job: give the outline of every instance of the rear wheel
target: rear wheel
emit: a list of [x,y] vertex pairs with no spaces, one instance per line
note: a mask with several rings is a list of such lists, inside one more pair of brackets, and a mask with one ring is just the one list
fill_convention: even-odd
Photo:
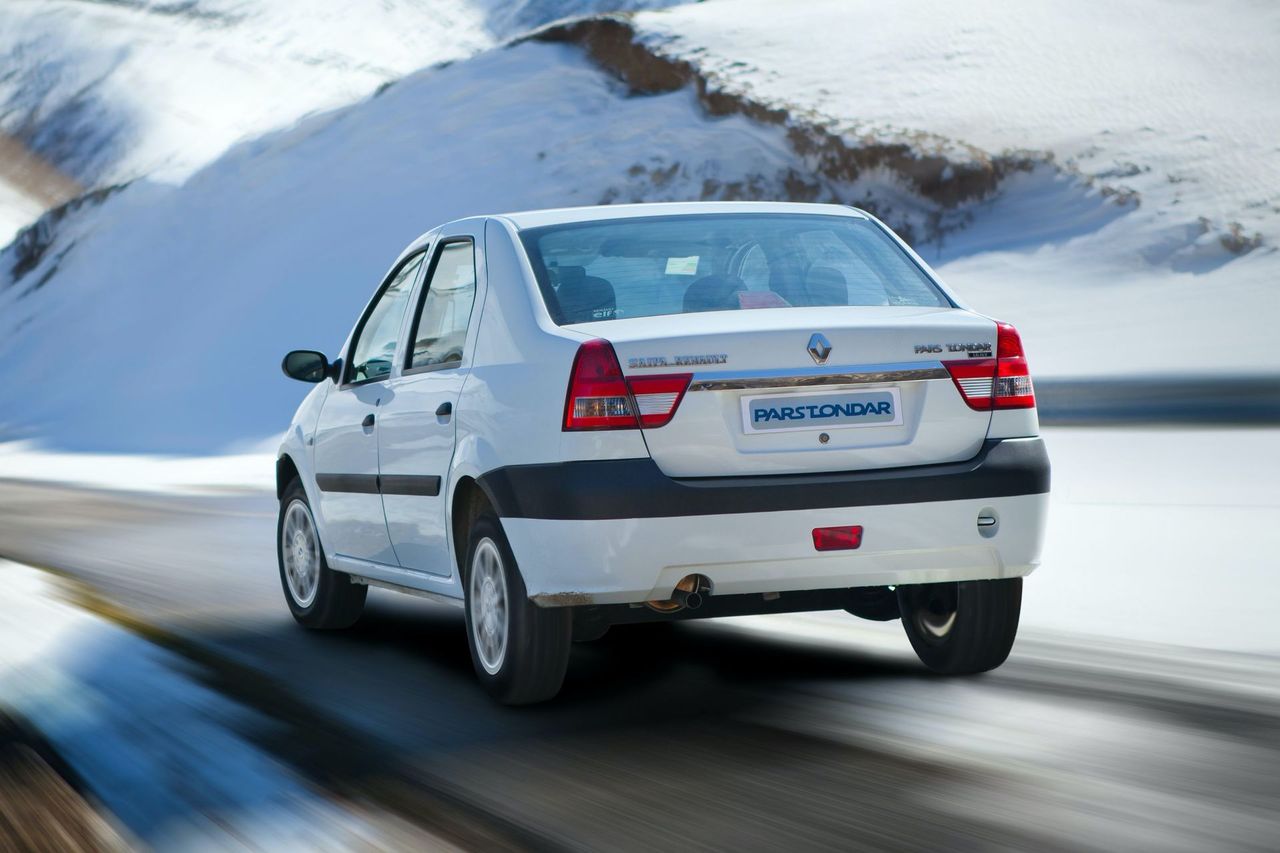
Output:
[[296,479],[289,484],[281,501],[278,522],[278,561],[283,591],[292,615],[300,624],[313,629],[341,629],[352,626],[362,615],[368,587],[351,583],[349,575],[331,570],[327,564],[307,497],[300,481]]
[[897,586],[899,609],[908,638],[920,659],[930,669],[941,674],[967,674],[988,671],[1001,665],[1008,656],[1016,635],[1020,612],[1022,578]]
[[496,518],[483,514],[475,520],[470,533],[465,583],[467,635],[475,672],[485,689],[500,702],[513,705],[534,703],[554,697],[561,687],[567,668],[573,632],[572,611],[568,608],[540,608],[530,601],[513,554]]

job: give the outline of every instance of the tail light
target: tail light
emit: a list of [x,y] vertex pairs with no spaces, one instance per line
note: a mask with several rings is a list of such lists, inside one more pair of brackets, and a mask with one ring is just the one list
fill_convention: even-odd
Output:
[[977,410],[1033,408],[1035,404],[1034,391],[1020,336],[1014,327],[1006,323],[998,323],[995,358],[948,361],[943,363],[967,404]]
[[575,357],[568,388],[563,425],[565,431],[650,428],[663,426],[671,420],[692,378],[692,374],[669,374],[627,378],[623,376],[616,354],[608,340],[596,339],[582,343]]

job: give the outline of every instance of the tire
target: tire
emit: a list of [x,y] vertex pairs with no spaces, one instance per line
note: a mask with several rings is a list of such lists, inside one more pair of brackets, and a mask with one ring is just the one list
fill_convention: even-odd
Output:
[[1001,665],[1009,654],[1015,639],[1019,620],[1022,589],[1022,578],[898,586],[897,593],[903,624],[909,639],[920,660],[932,671],[948,675],[970,674],[988,671]]
[[[308,500],[300,480],[294,479],[286,489],[280,503],[277,530],[277,553],[281,582],[286,601],[295,620],[307,628],[319,630],[334,630],[347,628],[354,624],[362,614],[367,594],[367,586],[351,583],[349,575],[328,568]],[[286,537],[290,547],[286,550]]]
[[469,534],[464,582],[467,638],[476,675],[487,692],[499,702],[509,705],[534,704],[554,697],[562,686],[568,663],[572,639],[573,621],[571,608],[540,608],[531,602],[512,551],[497,519],[489,514],[475,519]]

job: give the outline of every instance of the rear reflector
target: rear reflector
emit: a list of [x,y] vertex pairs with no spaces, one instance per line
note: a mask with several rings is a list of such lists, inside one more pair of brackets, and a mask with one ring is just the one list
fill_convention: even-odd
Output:
[[975,410],[1033,408],[1035,404],[1034,391],[1020,337],[1014,327],[1005,323],[998,323],[996,358],[957,360],[943,363],[967,404]]
[[563,425],[565,431],[629,429],[661,427],[670,421],[691,381],[692,374],[669,374],[624,378],[616,354],[608,340],[596,339],[582,343],[575,357],[568,388]]
[[860,525],[850,526],[816,528],[812,530],[812,534],[814,546],[817,551],[852,550],[860,547],[862,539],[863,529]]

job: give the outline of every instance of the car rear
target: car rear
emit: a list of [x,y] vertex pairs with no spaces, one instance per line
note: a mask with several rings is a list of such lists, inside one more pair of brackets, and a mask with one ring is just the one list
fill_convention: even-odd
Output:
[[1013,328],[964,309],[882,224],[851,209],[815,205],[670,214],[612,215],[524,227],[519,234],[548,316],[563,331],[581,338],[572,364],[564,365],[565,398],[558,425],[567,438],[581,433],[642,435],[647,457],[576,459],[493,472],[485,485],[499,503],[532,599],[543,604],[629,604],[681,601],[682,583],[696,577],[695,591],[717,596],[762,594],[762,600],[802,591],[1018,577],[1038,565],[1048,491],[1048,464],[1036,423],[1034,392],[1020,338]]

